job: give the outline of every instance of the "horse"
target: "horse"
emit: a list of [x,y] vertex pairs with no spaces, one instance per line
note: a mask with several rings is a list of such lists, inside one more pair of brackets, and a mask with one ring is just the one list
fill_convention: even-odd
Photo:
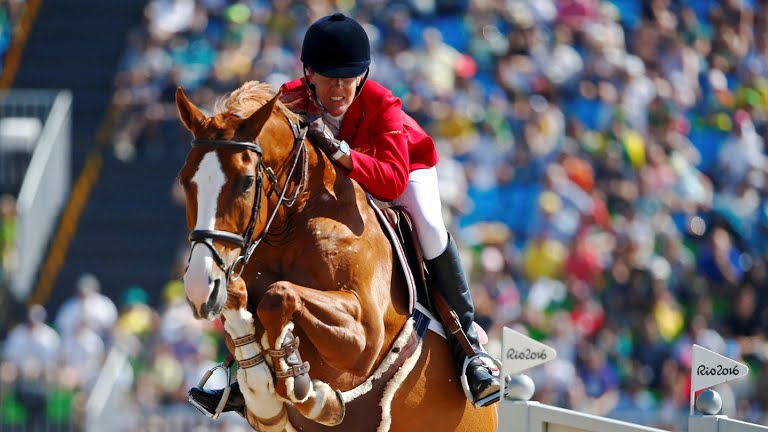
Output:
[[246,402],[248,424],[258,431],[358,431],[401,432],[419,430],[456,431],[496,431],[497,407],[474,408],[462,390],[446,339],[431,331],[417,336],[404,273],[365,191],[307,140],[298,115],[292,112],[269,85],[251,80],[218,101],[210,118],[189,100],[180,86],[175,99],[180,119],[194,139],[178,176],[186,196],[186,220],[190,233],[191,248],[184,283],[187,300],[197,319],[212,319],[220,315],[224,323],[226,345],[238,365],[237,377]]

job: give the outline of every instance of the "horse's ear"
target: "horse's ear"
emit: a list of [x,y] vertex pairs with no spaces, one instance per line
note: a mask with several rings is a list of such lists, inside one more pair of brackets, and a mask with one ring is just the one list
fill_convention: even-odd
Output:
[[280,92],[278,91],[275,96],[255,112],[251,116],[241,123],[239,130],[242,136],[250,141],[254,141],[258,136],[271,115],[275,105],[279,98]]
[[195,105],[188,100],[181,86],[178,86],[176,94],[176,104],[181,119],[183,123],[188,130],[193,131],[196,126],[201,124],[206,117]]

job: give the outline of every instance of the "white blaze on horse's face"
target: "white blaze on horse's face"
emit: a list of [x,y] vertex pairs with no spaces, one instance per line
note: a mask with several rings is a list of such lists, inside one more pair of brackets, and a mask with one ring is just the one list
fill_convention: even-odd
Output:
[[[210,250],[203,245],[193,246],[190,256],[189,264],[184,277],[184,285],[187,298],[195,312],[195,317],[212,319],[222,308],[226,299],[226,275],[216,264]],[[197,185],[197,218],[194,230],[215,230],[218,197],[226,181],[217,153],[213,151],[204,155],[191,181]]]

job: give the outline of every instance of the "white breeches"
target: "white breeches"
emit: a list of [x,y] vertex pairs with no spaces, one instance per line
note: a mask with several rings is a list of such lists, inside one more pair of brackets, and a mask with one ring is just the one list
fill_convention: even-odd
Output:
[[448,235],[443,218],[436,168],[415,170],[410,173],[407,187],[400,197],[390,202],[390,204],[404,206],[408,211],[412,219],[424,260],[430,260],[436,258],[444,252],[448,244]]

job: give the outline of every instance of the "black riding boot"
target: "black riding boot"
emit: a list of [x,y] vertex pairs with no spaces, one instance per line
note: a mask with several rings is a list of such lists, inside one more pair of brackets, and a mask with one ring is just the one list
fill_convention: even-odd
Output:
[[[426,266],[429,273],[429,278],[438,288],[451,308],[457,313],[462,330],[466,335],[475,354],[481,352],[478,336],[473,324],[474,316],[474,306],[468,284],[462,268],[457,248],[453,238],[449,236],[449,240],[447,248],[441,255],[434,259],[425,261]],[[481,359],[476,357],[467,365],[466,374],[469,389],[473,397],[472,404],[485,399],[484,406],[497,402],[500,389],[500,382],[483,363]],[[455,336],[448,335],[454,359],[461,373],[467,355]],[[495,394],[495,398],[491,397]]]
[[[188,391],[188,395],[190,403],[203,413],[210,416],[214,414],[224,392],[224,389],[203,389],[199,387],[193,387]],[[239,387],[239,383],[236,381],[231,384],[230,393],[228,399],[223,408],[222,412],[234,411],[243,416],[245,415],[245,402],[244,397]]]

